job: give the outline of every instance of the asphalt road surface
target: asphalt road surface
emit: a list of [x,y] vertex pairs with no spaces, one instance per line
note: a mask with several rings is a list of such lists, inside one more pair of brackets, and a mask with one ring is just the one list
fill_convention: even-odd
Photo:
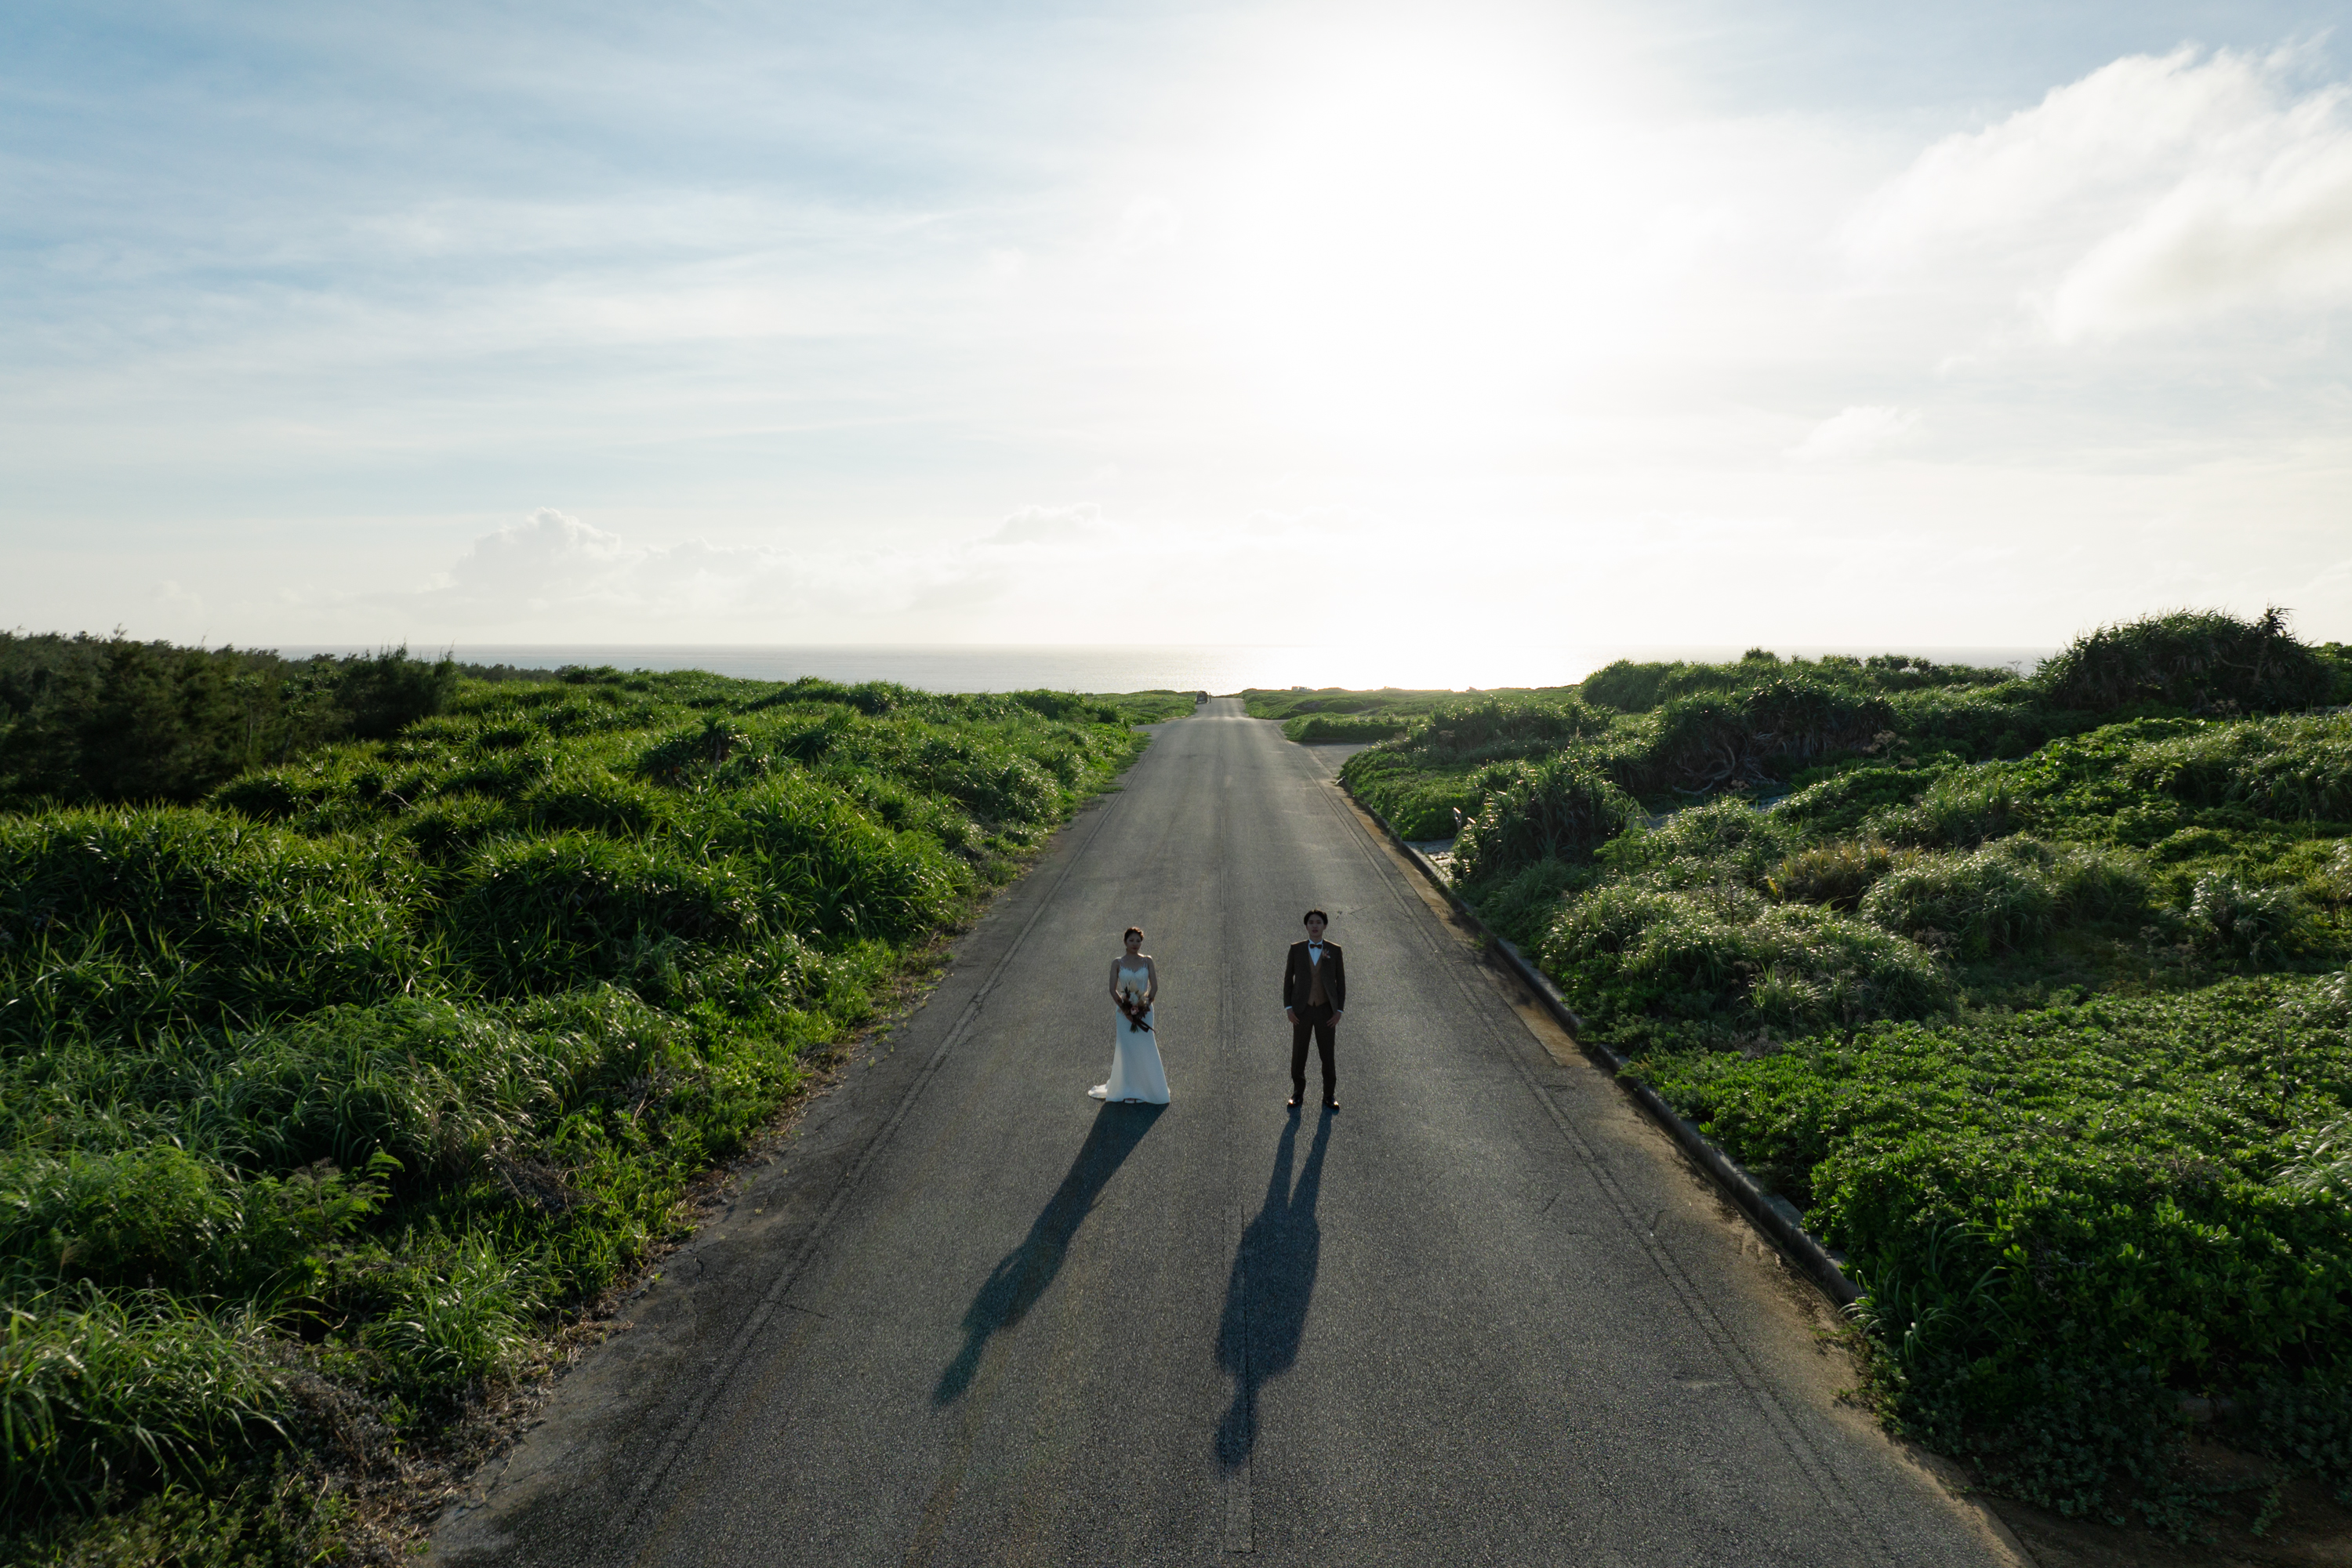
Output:
[[[968,935],[931,1000],[808,1110],[798,1131],[560,1386],[538,1426],[437,1531],[441,1562],[545,1564],[1196,1563],[1244,1553],[1277,1563],[1974,1564],[2011,1560],[1997,1531],[1834,1395],[1852,1370],[1819,1342],[1820,1307],[1626,1100],[1487,970],[1333,784],[1326,760],[1222,700],[1163,729],[1122,788],[1080,814],[1034,870]],[[1337,1114],[1286,1112],[1288,1036],[1277,998],[1284,955],[1310,904],[1328,910],[1349,969]],[[1112,1050],[1107,973],[1127,924],[1142,925],[1163,977],[1157,1025],[1174,1103],[1156,1110],[1094,1102]]]

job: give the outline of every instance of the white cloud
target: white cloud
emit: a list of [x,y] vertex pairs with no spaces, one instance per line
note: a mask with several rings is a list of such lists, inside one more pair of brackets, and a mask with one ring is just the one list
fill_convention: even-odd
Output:
[[2298,93],[2291,79],[2298,58],[2289,50],[2261,57],[2183,48],[2163,57],[2130,56],[2050,92],[2042,102],[1982,131],[1946,137],[1868,201],[1843,234],[1849,252],[1870,266],[1988,268],[2036,306],[2060,342],[2182,324],[2262,307],[2306,310],[2352,302],[2352,129],[2343,84]]
[[664,545],[629,539],[550,507],[478,538],[445,570],[416,589],[310,596],[317,608],[394,616],[402,626],[490,641],[511,638],[595,639],[603,628],[628,627],[628,636],[695,640],[834,640],[898,618],[893,632],[918,632],[951,616],[962,635],[1013,586],[1027,584],[1051,605],[1056,594],[1097,574],[1120,540],[1094,505],[1022,508],[988,532],[921,548],[850,543],[816,551],[790,551],[760,544],[717,544],[698,538]]
[[1112,254],[1118,257],[1131,256],[1176,243],[1182,232],[1181,213],[1174,202],[1161,195],[1141,196],[1127,205],[1109,247]]
[[671,640],[695,642],[1187,640],[1208,616],[1217,636],[1249,640],[1273,626],[1295,627],[1301,612],[1293,578],[1262,571],[1267,556],[1318,562],[1318,580],[1338,599],[1378,590],[1385,560],[1415,540],[1343,509],[1263,510],[1189,528],[1181,550],[1170,551],[1166,536],[1083,504],[1022,507],[992,528],[919,544],[865,542],[847,533],[824,550],[792,551],[691,540],[669,545],[637,542],[550,507],[478,538],[443,572],[417,589],[303,595],[301,603],[320,626],[385,626],[416,644],[450,637],[474,642]]
[[625,571],[644,559],[644,551],[626,548],[618,536],[599,530],[553,509],[541,508],[526,521],[478,539],[446,574],[445,590],[488,596],[512,595],[541,602],[548,595],[574,593]]
[[1848,228],[1848,241],[1865,253],[1916,253],[1955,237],[2016,231],[2051,217],[2080,214],[2084,202],[2141,196],[2162,187],[2183,157],[2225,140],[2272,110],[2273,95],[2264,64],[2225,52],[2200,63],[2191,49],[2162,57],[2129,56],[2048,92],[2042,102],[1982,131],[1951,134],[1925,150],[1904,174],[1877,192]]
[[698,540],[669,546],[635,544],[551,508],[541,508],[525,521],[478,538],[430,587],[394,597],[432,616],[462,625],[528,623],[546,618],[576,619],[604,614],[671,618],[713,613],[732,617],[762,605],[788,605],[806,584],[793,554],[763,547],[720,547]]
[[2129,226],[2100,241],[2062,280],[2052,301],[2052,324],[2061,340],[2195,321],[2246,306],[2326,307],[2352,300],[2352,132],[2334,126],[2288,142],[2270,156],[2195,172]]
[[988,536],[988,542],[1009,545],[1030,544],[1066,544],[1100,538],[1105,529],[1099,508],[1090,504],[1058,508],[1033,506],[1015,512]]
[[1906,438],[1919,422],[1919,412],[1885,405],[1856,405],[1848,407],[1817,426],[1803,441],[1784,453],[1792,462],[1810,463],[1854,459],[1880,451]]

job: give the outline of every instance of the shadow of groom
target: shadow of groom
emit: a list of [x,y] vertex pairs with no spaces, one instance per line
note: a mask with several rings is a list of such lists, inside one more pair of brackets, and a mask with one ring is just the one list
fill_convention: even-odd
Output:
[[935,1406],[948,1405],[961,1395],[969,1386],[993,1336],[1018,1324],[1058,1273],[1069,1244],[1112,1174],[1148,1133],[1166,1107],[1118,1104],[1103,1106],[1060,1185],[1034,1220],[1026,1237],[1002,1258],[974,1297],[961,1321],[967,1340],[959,1353],[941,1373],[932,1396]]
[[1288,1370],[1297,1359],[1318,1267],[1319,1226],[1315,1214],[1322,1167],[1334,1117],[1323,1112],[1295,1187],[1291,1180],[1299,1119],[1289,1118],[1280,1139],[1264,1206],[1245,1227],[1234,1259],[1219,1339],[1219,1364],[1234,1381],[1234,1401],[1218,1427],[1216,1445],[1220,1463],[1230,1468],[1247,1460],[1257,1436],[1257,1393],[1267,1379]]

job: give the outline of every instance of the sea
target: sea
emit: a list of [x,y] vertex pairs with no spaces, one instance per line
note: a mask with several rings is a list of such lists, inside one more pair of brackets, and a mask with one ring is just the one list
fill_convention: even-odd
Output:
[[[1160,689],[1233,693],[1245,689],[1487,689],[1569,685],[1615,660],[1736,660],[1745,647],[1730,645],[1319,647],[1309,645],[993,645],[458,644],[446,649],[462,663],[534,669],[605,666],[625,670],[700,669],[735,677],[780,681],[813,677],[847,682],[883,680],[941,693],[1045,689],[1104,693]],[[1785,657],[1903,653],[1937,661],[2032,671],[2053,648],[1796,645],[1773,649]],[[354,647],[289,646],[278,651],[289,658],[374,651]]]

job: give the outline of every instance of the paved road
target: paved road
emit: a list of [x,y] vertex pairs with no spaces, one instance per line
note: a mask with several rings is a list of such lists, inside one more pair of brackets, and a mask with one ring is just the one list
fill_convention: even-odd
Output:
[[[545,1564],[1198,1563],[1244,1552],[1271,1563],[1978,1564],[2006,1560],[1983,1524],[1832,1395],[1848,1372],[1817,1344],[1809,1300],[1600,1073],[1530,1024],[1330,784],[1325,763],[1225,700],[1163,730],[1124,788],[1079,816],[1042,864],[968,936],[934,998],[809,1115],[783,1152],[628,1311],[633,1321],[562,1382],[543,1422],[435,1542],[443,1562]],[[1286,1113],[1287,1037],[1277,997],[1283,952],[1310,902],[1330,910],[1350,969],[1338,1115]],[[1143,925],[1164,979],[1158,1022],[1175,1102],[1163,1110],[1098,1106],[1083,1090],[1105,1076],[1112,1029],[1103,977],[1126,924]]]

